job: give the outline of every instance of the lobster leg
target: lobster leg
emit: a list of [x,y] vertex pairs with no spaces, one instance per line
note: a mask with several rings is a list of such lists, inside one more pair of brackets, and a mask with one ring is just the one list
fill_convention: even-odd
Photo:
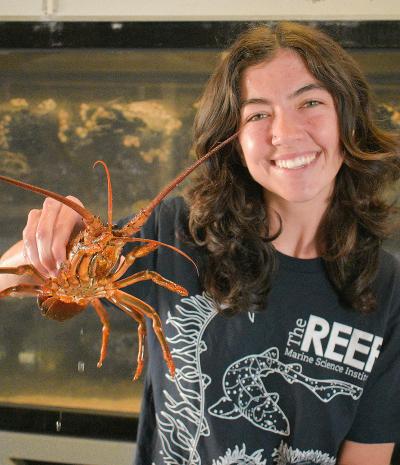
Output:
[[144,365],[144,345],[146,334],[146,330],[145,321],[143,316],[140,310],[135,308],[131,306],[129,307],[120,303],[119,301],[115,299],[111,301],[117,306],[125,313],[130,317],[134,319],[138,324],[138,328],[139,346],[137,358],[137,367],[134,375],[133,382],[140,378]]
[[106,310],[99,299],[95,299],[91,302],[94,308],[102,323],[102,342],[99,361],[98,360],[97,367],[99,368],[101,367],[106,356],[107,352],[109,337],[110,331],[110,327],[109,318]]
[[162,349],[163,355],[168,367],[171,376],[174,377],[175,371],[175,367],[162,327],[160,318],[156,311],[148,304],[139,299],[120,290],[116,290],[113,296],[109,297],[109,300],[114,303],[119,307],[123,306],[127,311],[132,312],[135,310],[151,319],[153,323],[153,329],[158,339]]
[[43,292],[40,285],[33,285],[21,284],[19,285],[13,286],[0,291],[0,298],[2,297],[11,296],[14,294],[27,294],[31,296],[41,295]]
[[157,284],[179,294],[183,296],[187,296],[188,292],[185,288],[165,278],[158,273],[154,271],[147,271],[138,272],[131,276],[121,280],[115,283],[115,287],[120,289],[132,284],[143,281],[147,280],[151,280]]
[[130,266],[135,262],[137,258],[143,257],[151,253],[156,250],[159,246],[159,244],[150,243],[142,246],[137,247],[127,254],[124,261],[119,269],[112,278],[112,281],[116,281],[123,276]]
[[0,274],[28,275],[35,276],[38,278],[42,281],[44,281],[48,279],[47,277],[43,275],[32,265],[21,265],[17,267],[0,267]]

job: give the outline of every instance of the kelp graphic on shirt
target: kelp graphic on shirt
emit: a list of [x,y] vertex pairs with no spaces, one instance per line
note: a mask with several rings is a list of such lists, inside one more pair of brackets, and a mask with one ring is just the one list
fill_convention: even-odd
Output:
[[171,381],[171,393],[176,387],[176,391],[173,395],[164,389],[165,408],[157,417],[158,430],[162,445],[161,453],[164,465],[201,465],[201,460],[197,451],[197,444],[201,436],[209,436],[209,429],[204,410],[204,393],[211,379],[201,371],[200,356],[207,348],[202,338],[205,329],[216,314],[213,301],[204,294],[181,299],[182,305],[176,306],[178,316],[172,316],[168,314],[167,324],[171,324],[176,329],[176,335],[168,340],[173,358],[176,363],[176,369],[174,381],[169,375],[167,375]]
[[350,396],[355,400],[359,399],[364,389],[350,383],[339,380],[320,380],[309,377],[302,373],[302,365],[295,363],[285,364],[279,360],[279,348],[273,347],[260,354],[246,356],[231,364],[225,372],[223,379],[223,387],[225,395],[207,410],[210,414],[220,418],[232,420],[242,417],[261,429],[285,436],[290,434],[290,427],[287,417],[279,405],[279,394],[275,392],[270,392],[266,389],[265,382],[266,378],[272,374],[280,374],[289,384],[299,383],[311,392],[323,402],[329,402],[337,396]]
[[[210,435],[209,425],[205,416],[205,391],[211,381],[210,377],[203,373],[200,361],[201,354],[208,349],[202,337],[209,324],[217,314],[214,303],[207,295],[203,294],[181,299],[182,305],[176,305],[177,316],[172,316],[169,312],[167,322],[176,329],[175,337],[167,337],[176,366],[175,379],[167,375],[171,382],[171,391],[164,390],[165,408],[157,417],[158,433],[163,447],[159,452],[162,458],[163,465],[201,465],[202,461],[197,451],[197,445],[201,437],[206,437]],[[244,448],[240,449],[236,446],[233,450],[228,449],[225,456],[218,459],[215,465],[235,463],[258,465],[265,465],[266,461],[262,457],[262,449],[253,452],[247,452]],[[239,459],[236,463],[229,461],[235,457]]]
[[232,451],[229,447],[224,456],[219,458],[217,461],[213,460],[212,465],[267,465],[267,460],[262,458],[262,448],[249,455],[246,452],[246,447],[243,443],[241,450],[237,445]]
[[279,446],[272,455],[274,465],[335,465],[337,459],[319,450],[301,450],[297,448],[293,448],[282,441]]

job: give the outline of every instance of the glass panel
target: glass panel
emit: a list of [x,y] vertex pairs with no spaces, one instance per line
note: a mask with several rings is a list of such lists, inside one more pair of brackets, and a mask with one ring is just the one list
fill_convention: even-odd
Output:
[[[94,160],[105,160],[111,171],[114,194],[114,219],[131,214],[147,202],[180,171],[191,163],[191,127],[199,95],[218,58],[219,51],[185,50],[133,50],[129,51],[103,50],[15,51],[2,51],[0,58],[0,173],[67,195],[76,195],[94,213],[106,218],[107,196],[105,176],[101,167],[92,168]],[[1,322],[0,327],[0,404],[11,404],[136,415],[139,409],[142,384],[130,382],[135,366],[137,346],[136,326],[118,311],[110,312],[112,326],[108,357],[101,370],[96,368],[101,340],[101,325],[92,308],[69,321],[59,323],[42,318],[33,299],[0,299]],[[367,73],[378,95],[383,124],[395,128],[400,126],[400,104],[398,96],[398,85],[400,72],[400,53],[395,51],[365,52],[360,51],[355,54]],[[0,251],[4,251],[20,237],[29,209],[40,208],[42,200],[40,196],[0,183],[1,232]],[[389,246],[397,251],[399,243],[394,239]]]
[[[375,50],[361,50],[352,52],[353,57],[359,62],[368,79],[376,98],[378,109],[377,119],[381,126],[398,132],[400,129],[400,100],[399,93],[400,71],[400,51],[396,50],[391,50],[383,49],[379,51]],[[400,259],[400,232],[396,231],[392,236],[384,245],[387,250],[394,254]],[[399,191],[399,184],[395,184],[389,194],[391,199],[398,201]]]

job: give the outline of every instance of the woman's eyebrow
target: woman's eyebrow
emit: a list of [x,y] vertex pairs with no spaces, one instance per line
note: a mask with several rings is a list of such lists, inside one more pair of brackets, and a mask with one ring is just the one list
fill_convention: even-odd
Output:
[[302,94],[311,90],[327,90],[325,86],[319,83],[311,83],[304,86],[303,86],[292,93],[289,96],[290,99],[298,96]]
[[242,108],[247,105],[252,104],[265,104],[270,105],[271,103],[271,101],[267,99],[263,98],[251,98],[242,101],[240,107]]
[[[288,95],[288,99],[292,99],[302,94],[311,90],[327,90],[325,86],[319,83],[310,83],[296,90],[292,93]],[[242,101],[240,107],[242,108],[247,105],[252,104],[264,104],[271,105],[272,102],[268,99],[264,98],[250,98]]]

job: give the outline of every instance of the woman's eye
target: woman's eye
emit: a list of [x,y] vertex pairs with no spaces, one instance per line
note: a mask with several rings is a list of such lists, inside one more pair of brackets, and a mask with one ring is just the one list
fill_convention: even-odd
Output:
[[252,115],[248,117],[247,121],[258,121],[264,119],[268,117],[268,114],[264,113],[258,113],[253,115]]
[[304,107],[308,107],[306,108],[312,107],[319,106],[317,105],[321,104],[321,102],[316,100],[310,100],[306,102],[305,102],[303,106]]

